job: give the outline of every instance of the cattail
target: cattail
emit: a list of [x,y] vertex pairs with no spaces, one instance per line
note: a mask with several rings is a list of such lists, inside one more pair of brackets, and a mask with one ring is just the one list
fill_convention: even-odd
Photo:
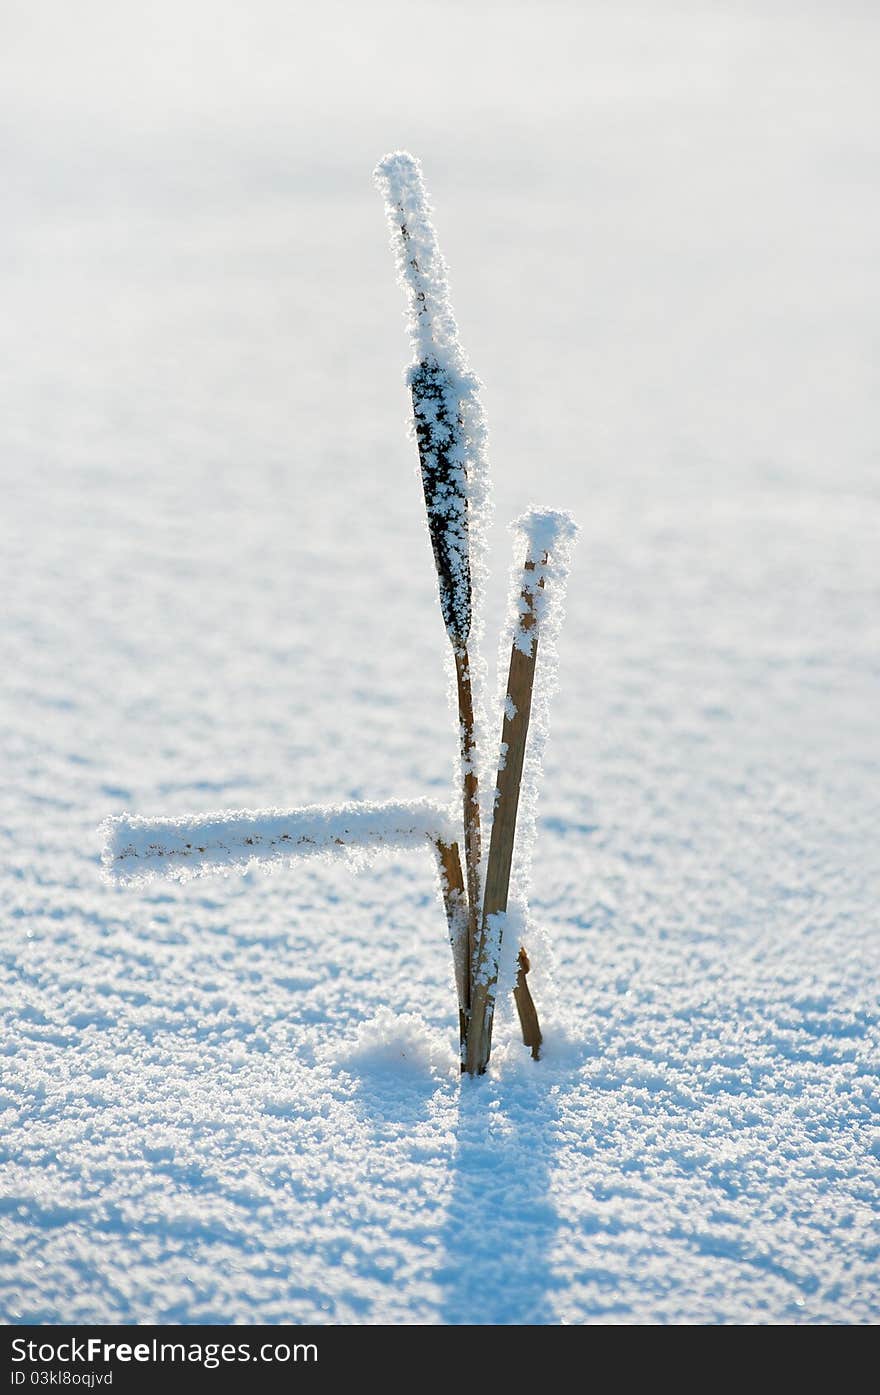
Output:
[[462,445],[462,427],[456,395],[448,373],[433,357],[422,360],[410,375],[414,419],[431,543],[438,577],[440,606],[445,627],[454,651],[466,650],[471,629],[472,613],[467,478]]
[[[484,902],[473,971],[472,998],[466,1049],[466,1068],[471,1075],[484,1072],[489,1059],[500,953],[517,840],[517,821],[523,793],[527,807],[527,835],[519,873],[524,894],[537,797],[538,761],[532,763],[531,779],[524,780],[539,640],[548,628],[548,607],[551,630],[559,624],[570,552],[577,530],[571,515],[544,510],[531,510],[514,526],[526,536],[526,559],[516,584],[512,646],[506,691],[494,815],[486,873]],[[540,1051],[541,1033],[526,979],[530,966],[528,956],[521,947],[515,996],[524,1038],[536,1059]]]
[[374,174],[384,197],[402,284],[408,297],[413,360],[408,375],[429,530],[438,579],[440,607],[454,657],[460,738],[465,864],[468,909],[466,954],[455,950],[456,964],[463,961],[467,970],[459,986],[463,1049],[464,1027],[470,1010],[471,978],[481,897],[480,871],[481,841],[473,671],[471,656],[474,603],[474,558],[480,559],[488,504],[485,421],[479,401],[477,381],[467,365],[450,304],[446,266],[439,248],[418,160],[405,152],[396,152],[382,159]]

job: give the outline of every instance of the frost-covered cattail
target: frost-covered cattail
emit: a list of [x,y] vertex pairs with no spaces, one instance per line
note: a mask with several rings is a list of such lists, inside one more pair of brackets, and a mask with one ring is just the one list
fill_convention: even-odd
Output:
[[[466,962],[469,970],[473,960],[481,894],[480,862],[481,847],[473,655],[478,644],[481,626],[474,621],[484,564],[489,503],[486,424],[479,398],[479,383],[467,364],[450,304],[446,266],[438,244],[419,162],[407,152],[394,152],[380,161],[374,175],[384,197],[401,281],[407,294],[413,359],[408,375],[430,537],[438,578],[440,604],[455,663],[461,758],[466,876],[469,912]],[[470,1005],[470,971],[461,1007],[466,1018]]]
[[456,651],[466,651],[472,622],[472,591],[469,552],[469,518],[466,469],[463,454],[462,430],[454,384],[449,374],[433,356],[417,364],[410,376],[414,419],[431,542],[438,578],[441,611],[449,639]]
[[[547,702],[555,680],[555,639],[563,614],[562,608],[572,546],[578,529],[569,513],[532,508],[512,526],[525,540],[525,566],[514,571],[511,601],[512,646],[506,687],[503,693],[503,725],[483,909],[474,963],[471,1013],[467,1037],[466,1068],[472,1074],[484,1072],[489,1059],[500,956],[513,870],[517,875],[519,899],[525,901],[530,860],[535,831],[538,782],[547,730]],[[537,1058],[540,1046],[540,1030],[526,980],[529,969],[528,955],[521,949],[515,994],[524,1038]],[[545,656],[542,672],[543,694],[537,705],[536,722],[528,758],[526,749],[532,712],[539,639]]]

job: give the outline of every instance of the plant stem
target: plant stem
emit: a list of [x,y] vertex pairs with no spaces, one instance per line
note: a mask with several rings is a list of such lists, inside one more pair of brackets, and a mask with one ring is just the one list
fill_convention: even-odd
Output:
[[472,980],[481,894],[480,879],[481,833],[475,726],[469,657],[467,647],[453,645],[457,684],[462,780],[465,868],[468,908],[466,977],[464,1005],[467,1016],[471,1010]]
[[468,938],[468,906],[458,843],[448,844],[439,838],[434,841],[450,938],[459,1008],[460,1041],[463,1055],[465,1049],[470,985],[470,954]]
[[521,946],[518,955],[518,969],[516,983],[513,994],[518,1013],[522,1035],[523,1043],[530,1047],[532,1059],[539,1060],[543,1038],[537,1013],[527,981],[527,976],[531,967],[528,955],[525,948]]
[[[523,609],[519,623],[519,630],[525,634],[535,631],[527,652],[518,646],[516,635],[512,648],[502,733],[502,744],[497,779],[497,791],[487,867],[482,916],[474,964],[465,1070],[470,1074],[484,1074],[490,1053],[501,934],[498,927],[492,925],[492,917],[506,913],[522,775],[530,717],[538,641],[534,589],[526,579],[522,592]],[[524,571],[533,573],[536,564],[527,556]]]

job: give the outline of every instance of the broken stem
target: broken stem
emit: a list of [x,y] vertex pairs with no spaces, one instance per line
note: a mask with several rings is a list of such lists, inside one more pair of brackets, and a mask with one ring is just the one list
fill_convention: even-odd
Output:
[[539,1060],[543,1038],[537,1013],[527,981],[527,976],[531,967],[529,958],[525,948],[521,946],[518,955],[518,969],[515,988],[513,994],[519,1018],[523,1043],[530,1047],[532,1059]]

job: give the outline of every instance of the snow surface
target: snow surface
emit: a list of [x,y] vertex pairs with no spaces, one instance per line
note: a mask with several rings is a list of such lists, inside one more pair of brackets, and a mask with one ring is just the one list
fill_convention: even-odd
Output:
[[[154,4],[137,10],[95,3],[18,7],[4,34],[2,501],[3,683],[0,1313],[11,1321],[866,1322],[880,1318],[878,960],[880,778],[877,415],[872,359],[878,313],[875,60],[878,20],[871,7],[520,5],[468,8],[466,44],[446,5],[425,4],[415,100],[411,7]],[[405,856],[356,874],[341,861],[125,889],[103,884],[95,828],[106,815],[447,797],[456,733],[444,699],[444,634],[401,373],[400,307],[370,172],[382,150],[416,150],[429,177],[467,349],[486,383],[497,510],[487,608],[489,646],[503,621],[509,543],[503,526],[535,499],[570,507],[583,527],[570,578],[532,878],[531,909],[554,946],[555,984],[531,942],[547,1058],[535,1065],[518,1042],[510,1003],[500,1003],[489,1076],[461,1083],[450,956],[430,858]]]

